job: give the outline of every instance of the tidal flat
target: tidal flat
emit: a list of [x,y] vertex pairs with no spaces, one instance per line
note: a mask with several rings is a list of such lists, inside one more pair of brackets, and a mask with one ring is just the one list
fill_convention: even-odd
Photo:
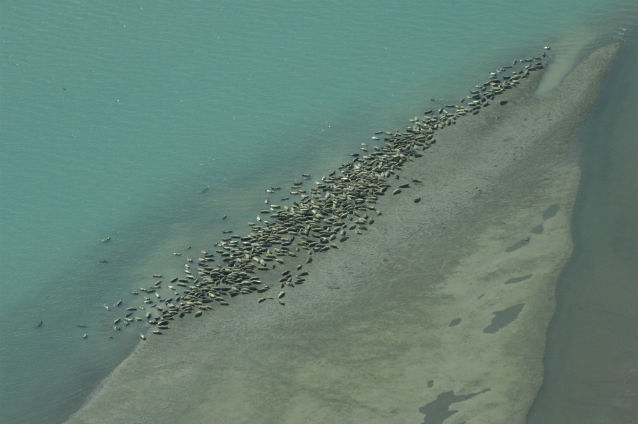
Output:
[[[285,306],[275,302],[257,303],[257,295],[238,296],[229,307],[219,308],[196,319],[176,320],[162,337],[151,337],[117,368],[69,423],[96,423],[131,419],[133,413],[137,422],[261,422],[265,423],[330,422],[523,422],[542,381],[546,329],[555,309],[555,280],[571,254],[570,221],[580,176],[572,141],[596,99],[619,46],[613,44],[597,50],[573,69],[555,90],[539,98],[535,93],[543,73],[535,73],[476,115],[467,116],[437,133],[436,143],[420,157],[406,163],[390,180],[389,192],[377,199],[374,225],[335,248],[317,255],[303,267],[309,273],[303,285],[286,289]],[[494,317],[516,309],[516,314],[494,324]],[[507,283],[531,274],[516,284]],[[396,196],[391,192],[406,184]]]

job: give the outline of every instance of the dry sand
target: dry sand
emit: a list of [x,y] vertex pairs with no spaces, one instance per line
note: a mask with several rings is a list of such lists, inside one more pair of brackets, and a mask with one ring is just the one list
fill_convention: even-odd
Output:
[[377,203],[381,214],[367,232],[320,256],[305,268],[311,273],[305,285],[286,290],[286,307],[273,302],[256,303],[257,297],[246,296],[201,318],[178,321],[168,335],[151,337],[107,379],[85,406],[70,419],[70,423],[148,422],[223,423],[522,423],[541,383],[545,333],[554,310],[555,281],[571,252],[570,219],[579,180],[579,170],[572,141],[596,99],[618,46],[609,46],[596,51],[573,70],[554,91],[540,98],[535,95],[540,73],[498,99],[478,115],[460,119],[456,125],[439,132],[436,145],[403,170],[396,186],[417,177],[423,184],[413,184],[398,196],[386,195]]

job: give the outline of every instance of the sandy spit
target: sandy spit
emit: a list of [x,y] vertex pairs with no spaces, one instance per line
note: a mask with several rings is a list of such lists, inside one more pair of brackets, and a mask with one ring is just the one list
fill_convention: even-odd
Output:
[[541,383],[545,333],[555,308],[554,293],[556,278],[571,253],[570,218],[580,178],[573,139],[598,96],[618,46],[612,45],[597,50],[576,67],[555,90],[541,98],[535,95],[540,73],[504,95],[478,115],[460,119],[456,125],[439,132],[436,145],[405,168],[393,186],[421,179],[397,196],[386,195],[376,204],[381,213],[367,232],[318,257],[305,268],[311,273],[305,285],[287,290],[285,306],[248,296],[196,319],[183,319],[165,336],[152,337],[120,365],[69,423],[178,423],[465,423],[522,423]]

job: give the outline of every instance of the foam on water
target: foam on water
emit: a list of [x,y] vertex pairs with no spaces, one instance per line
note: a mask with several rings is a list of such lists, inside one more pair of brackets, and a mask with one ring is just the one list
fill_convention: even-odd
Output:
[[[2,4],[0,84],[0,265],[2,269],[0,308],[0,422],[50,422],[52,416],[63,418],[80,404],[100,380],[129,353],[142,329],[113,333],[114,303],[133,288],[149,282],[151,273],[172,273],[185,262],[171,253],[212,247],[225,230],[243,231],[263,203],[264,187],[286,186],[302,172],[320,175],[331,171],[376,130],[405,127],[405,119],[441,103],[455,102],[497,66],[536,52],[547,42],[558,47],[555,82],[561,79],[588,40],[612,38],[617,31],[636,22],[632,2],[618,0],[602,9],[593,1],[513,5],[505,0],[488,6],[471,2],[443,3],[431,7],[405,2],[388,6],[382,2],[316,3],[269,2],[261,5],[237,1],[179,4],[144,2],[118,7],[109,3],[85,5],[74,2]],[[565,37],[575,28],[596,28],[574,38]]]

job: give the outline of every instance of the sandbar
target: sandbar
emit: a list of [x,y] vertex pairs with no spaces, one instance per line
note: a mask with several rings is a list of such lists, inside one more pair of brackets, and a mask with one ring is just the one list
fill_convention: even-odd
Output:
[[[535,93],[543,74],[538,73],[501,97],[507,104],[497,103],[438,133],[436,145],[401,170],[400,181],[421,180],[398,196],[384,195],[376,205],[381,212],[367,232],[322,255],[306,266],[310,274],[305,284],[287,292],[285,307],[273,302],[259,304],[250,295],[198,319],[178,320],[167,335],[150,338],[113,372],[69,423],[156,422],[309,423],[506,423],[523,423],[541,383],[546,330],[555,309],[555,280],[572,252],[570,221],[580,176],[573,140],[595,101],[619,46],[613,44],[596,50],[568,74],[557,88],[539,98]],[[519,311],[516,318],[494,331],[486,332],[496,313],[514,307]],[[533,277],[521,284],[505,284],[530,273]]]

